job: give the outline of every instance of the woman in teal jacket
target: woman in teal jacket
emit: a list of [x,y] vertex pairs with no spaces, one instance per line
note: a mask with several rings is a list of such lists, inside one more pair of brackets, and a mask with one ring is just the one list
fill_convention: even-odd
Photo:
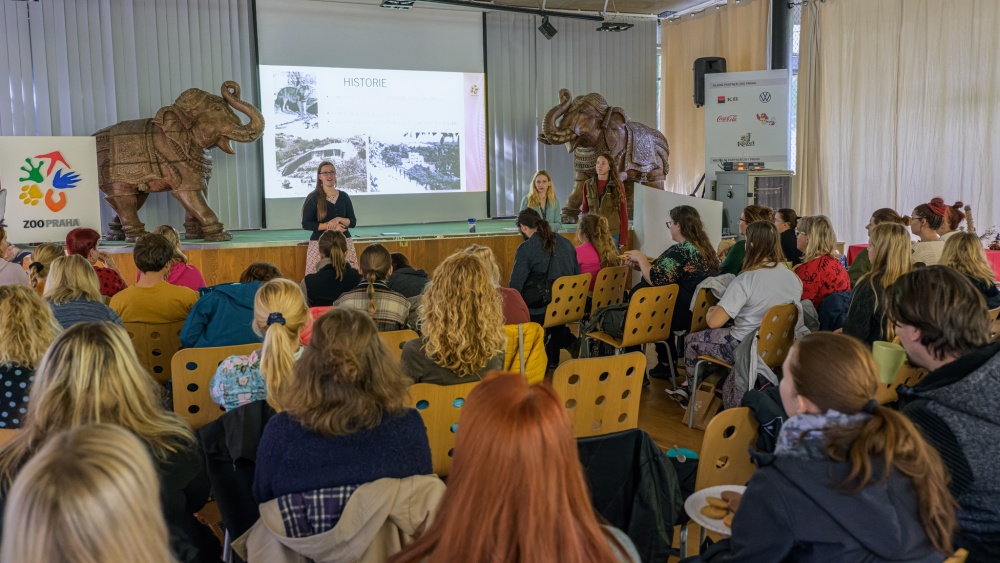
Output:
[[561,217],[561,206],[556,196],[552,180],[548,172],[540,169],[533,177],[530,193],[523,197],[520,206],[519,211],[530,208],[538,212],[550,225],[553,232],[558,232],[562,230]]

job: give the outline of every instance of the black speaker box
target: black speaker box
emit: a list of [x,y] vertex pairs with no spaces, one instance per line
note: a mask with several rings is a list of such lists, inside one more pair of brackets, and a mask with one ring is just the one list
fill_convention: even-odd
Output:
[[704,57],[695,60],[693,69],[694,73],[694,102],[697,107],[702,107],[705,103],[705,83],[704,78],[706,74],[726,72],[726,59],[719,57]]

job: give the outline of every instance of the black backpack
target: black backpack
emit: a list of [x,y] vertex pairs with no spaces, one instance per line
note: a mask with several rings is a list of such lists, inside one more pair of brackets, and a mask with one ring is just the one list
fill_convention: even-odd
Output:
[[592,314],[589,320],[581,325],[580,332],[582,342],[581,346],[580,357],[605,356],[613,353],[609,345],[588,339],[584,336],[591,332],[602,331],[617,339],[621,339],[624,334],[624,327],[629,303],[621,303],[608,305],[599,309]]

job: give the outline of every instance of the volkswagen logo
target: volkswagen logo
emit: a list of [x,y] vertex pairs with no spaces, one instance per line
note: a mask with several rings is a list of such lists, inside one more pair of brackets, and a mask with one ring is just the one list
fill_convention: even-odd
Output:
[[771,96],[770,92],[765,92],[760,93],[759,100],[763,103],[767,103],[771,100]]

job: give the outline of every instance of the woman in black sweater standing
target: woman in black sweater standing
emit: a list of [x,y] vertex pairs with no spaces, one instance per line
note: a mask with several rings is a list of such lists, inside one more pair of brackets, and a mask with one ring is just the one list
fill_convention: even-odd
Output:
[[342,232],[347,240],[347,262],[356,269],[358,265],[357,257],[349,229],[357,226],[352,202],[348,194],[337,189],[336,184],[336,170],[334,164],[328,161],[319,164],[316,189],[306,199],[302,208],[302,229],[312,231],[307,252],[306,275],[314,273],[316,264],[321,260],[318,245],[318,239],[324,231],[331,230]]

